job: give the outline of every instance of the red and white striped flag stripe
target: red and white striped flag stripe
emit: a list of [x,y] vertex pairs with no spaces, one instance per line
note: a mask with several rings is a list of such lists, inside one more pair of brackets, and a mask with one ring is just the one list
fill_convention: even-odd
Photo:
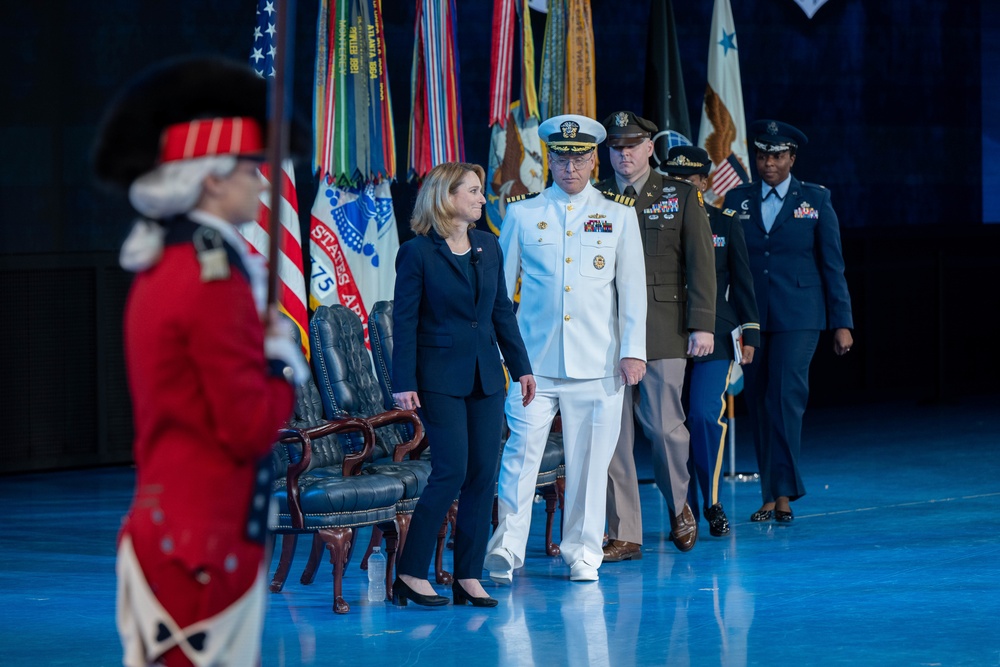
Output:
[[714,173],[712,189],[717,197],[723,198],[728,191],[744,182],[742,177],[737,173],[728,160],[720,164]]
[[[282,199],[280,203],[279,216],[280,225],[279,256],[276,267],[278,272],[278,308],[291,319],[299,329],[304,354],[309,360],[308,333],[308,317],[299,216],[293,164],[287,160],[282,163],[281,184]],[[261,204],[257,220],[240,226],[240,230],[253,250],[269,260],[269,234],[265,226],[270,211],[270,190],[269,165],[261,164],[261,173],[268,185],[260,195]]]
[[492,68],[490,102],[490,126],[497,124],[505,128],[510,99],[514,38],[514,29],[516,14],[514,0],[494,0],[493,24],[491,54]]

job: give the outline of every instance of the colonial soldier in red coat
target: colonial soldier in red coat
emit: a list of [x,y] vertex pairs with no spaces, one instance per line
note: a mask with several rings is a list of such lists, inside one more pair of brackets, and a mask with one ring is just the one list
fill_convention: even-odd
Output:
[[266,83],[244,66],[213,59],[176,61],[147,72],[123,92],[105,118],[95,155],[95,171],[103,181],[127,189],[129,199],[140,215],[122,249],[121,266],[136,274],[125,309],[125,355],[134,416],[135,497],[118,538],[118,624],[126,665],[254,665],[260,662],[260,639],[265,609],[264,560],[270,481],[268,458],[276,433],[290,415],[294,398],[293,380],[309,371],[298,349],[273,312],[265,312],[266,268],[251,256],[234,225],[256,218],[262,183],[257,169],[264,147]]

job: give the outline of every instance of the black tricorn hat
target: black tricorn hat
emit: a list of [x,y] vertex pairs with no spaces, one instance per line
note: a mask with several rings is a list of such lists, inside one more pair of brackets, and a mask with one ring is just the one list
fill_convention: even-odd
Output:
[[137,178],[155,168],[160,162],[165,130],[170,127],[200,119],[231,118],[250,120],[249,125],[256,125],[262,138],[266,136],[267,118],[267,83],[245,64],[219,57],[207,56],[175,59],[158,64],[144,71],[121,91],[110,105],[101,123],[93,154],[93,168],[98,179],[108,184],[126,188]]

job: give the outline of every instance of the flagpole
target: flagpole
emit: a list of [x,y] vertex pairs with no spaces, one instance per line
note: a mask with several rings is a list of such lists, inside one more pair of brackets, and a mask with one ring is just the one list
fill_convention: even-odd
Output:
[[286,86],[288,63],[294,60],[287,57],[290,43],[288,33],[294,20],[294,0],[276,0],[276,33],[273,83],[270,91],[267,159],[270,178],[270,204],[267,225],[269,237],[269,267],[267,301],[268,310],[278,302],[278,261],[280,249],[281,224],[280,220],[282,173],[282,162],[287,152],[288,126],[286,115],[286,102],[290,92],[290,86]]

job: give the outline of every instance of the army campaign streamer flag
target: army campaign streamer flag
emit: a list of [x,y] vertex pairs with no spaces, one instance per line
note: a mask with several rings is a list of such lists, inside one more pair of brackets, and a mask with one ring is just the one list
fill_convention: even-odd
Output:
[[389,183],[385,181],[364,184],[359,187],[340,187],[326,179],[321,182],[313,207],[310,239],[311,273],[310,307],[314,310],[321,305],[341,304],[353,310],[365,325],[366,343],[368,313],[376,301],[392,299],[395,279],[394,261],[399,245]]
[[[490,123],[492,128],[485,194],[487,201],[485,209],[487,224],[494,233],[499,235],[507,197],[540,191],[545,188],[546,175],[545,158],[538,135],[539,115],[535,76],[533,38],[527,0],[495,0],[493,23],[493,43],[491,53],[491,107]],[[510,103],[513,65],[515,50],[514,28],[518,18],[521,28],[519,62],[521,73],[520,100]]]

